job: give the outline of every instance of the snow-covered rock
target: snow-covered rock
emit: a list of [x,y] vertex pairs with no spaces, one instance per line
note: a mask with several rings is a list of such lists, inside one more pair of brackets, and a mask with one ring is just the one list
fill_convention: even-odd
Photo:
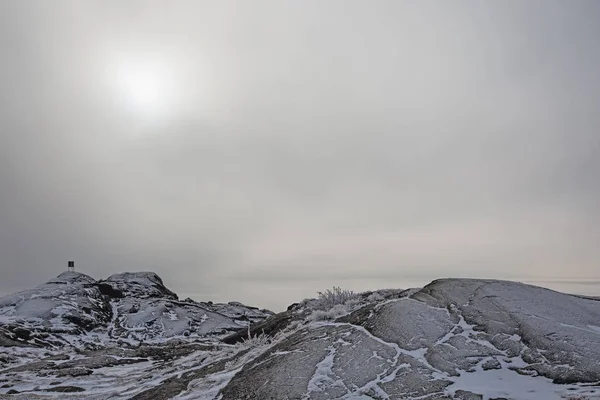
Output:
[[[490,280],[446,279],[435,281],[421,289],[379,291],[350,296],[340,304],[335,298],[331,305],[336,311],[323,310],[318,300],[307,300],[267,319],[259,318],[262,311],[235,303],[217,304],[175,300],[166,292],[161,296],[131,296],[138,284],[152,285],[160,292],[162,283],[151,275],[118,277],[119,283],[101,290],[113,291],[114,298],[103,293],[116,317],[111,318],[112,338],[125,337],[132,332],[144,332],[148,339],[131,347],[124,341],[117,345],[75,352],[59,348],[33,348],[11,347],[0,361],[0,395],[11,393],[17,398],[66,398],[91,399],[135,399],[139,400],[178,399],[277,399],[318,400],[333,399],[514,400],[600,400],[600,301],[513,282]],[[248,330],[239,331],[218,341],[202,342],[184,336],[180,339],[160,342],[152,339],[181,331],[180,320],[195,320],[194,308],[208,317],[195,329],[215,332],[230,323],[256,322]],[[44,300],[41,304],[33,303],[23,308],[43,321],[54,311]],[[59,287],[75,280],[97,289],[99,284],[85,277],[60,277]],[[22,303],[3,300],[8,314],[12,315]]]
[[347,315],[336,320],[315,322],[306,324],[243,367],[221,391],[222,399],[427,399],[562,399],[581,395],[585,399],[600,398],[600,301],[559,293],[546,289],[513,282],[485,280],[445,279],[433,282],[421,290],[413,290],[362,305]]
[[82,337],[87,333],[109,325],[113,316],[113,311],[109,299],[100,292],[94,279],[84,274],[73,272],[64,272],[57,277],[35,288],[0,298],[0,344],[4,340],[8,344],[27,346],[59,346],[69,343],[69,339]]
[[0,346],[33,346],[60,347],[64,345],[102,347],[119,340],[131,343],[148,342],[159,342],[169,338],[182,337],[191,339],[219,335],[246,328],[249,323],[263,320],[273,313],[239,304],[231,305],[193,302],[193,300],[179,301],[176,294],[164,286],[162,279],[157,274],[150,272],[122,273],[113,275],[99,282],[84,274],[75,272],[64,272],[57,277],[35,288],[0,298]]
[[156,274],[152,272],[126,272],[109,276],[106,280],[100,282],[111,286],[113,290],[121,292],[122,296],[140,298],[149,298],[153,297],[178,300],[178,296],[164,286],[162,279]]

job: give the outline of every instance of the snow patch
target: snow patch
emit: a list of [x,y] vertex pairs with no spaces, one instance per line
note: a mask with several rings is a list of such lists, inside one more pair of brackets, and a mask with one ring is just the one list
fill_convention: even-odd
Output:
[[565,393],[574,394],[585,392],[579,386],[573,385],[559,385],[553,384],[552,380],[538,376],[534,377],[520,374],[507,368],[510,364],[502,363],[504,368],[493,370],[483,370],[480,364],[475,372],[464,372],[458,377],[454,379],[454,383],[449,386],[446,390],[449,394],[454,395],[457,390],[464,390],[483,395],[483,399],[487,400],[495,398],[504,398],[524,400],[565,400]]

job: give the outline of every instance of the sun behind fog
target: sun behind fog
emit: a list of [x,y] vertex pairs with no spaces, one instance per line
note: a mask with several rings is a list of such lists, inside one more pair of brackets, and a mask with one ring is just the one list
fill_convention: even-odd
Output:
[[173,73],[164,65],[154,62],[127,62],[121,64],[116,68],[113,85],[114,85],[121,103],[143,117],[153,119],[157,117],[165,116],[173,105]]

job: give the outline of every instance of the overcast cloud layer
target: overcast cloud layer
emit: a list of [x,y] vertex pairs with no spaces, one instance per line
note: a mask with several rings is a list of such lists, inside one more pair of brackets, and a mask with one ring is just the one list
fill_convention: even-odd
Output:
[[[243,1],[43,1],[3,0],[0,7],[0,292],[10,292],[39,284],[61,272],[70,258],[76,260],[77,269],[99,279],[119,271],[154,270],[174,291],[201,299],[237,300],[278,309],[336,283],[358,290],[379,286],[396,287],[449,275],[517,279],[600,279],[600,3],[596,1]],[[121,69],[138,76],[148,64],[162,66],[161,106],[133,105],[115,74]]]

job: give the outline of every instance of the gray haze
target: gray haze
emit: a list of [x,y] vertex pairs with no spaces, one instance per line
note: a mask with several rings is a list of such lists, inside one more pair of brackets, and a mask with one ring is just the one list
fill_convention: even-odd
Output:
[[[0,292],[11,292],[38,284],[60,273],[73,258],[79,270],[100,279],[119,271],[154,270],[173,291],[202,300],[236,300],[276,309],[335,284],[355,289],[398,287],[446,276],[595,281],[600,280],[600,2],[590,1],[365,1],[45,1],[5,0],[0,3]],[[141,76],[161,75],[155,91],[127,86]]]

